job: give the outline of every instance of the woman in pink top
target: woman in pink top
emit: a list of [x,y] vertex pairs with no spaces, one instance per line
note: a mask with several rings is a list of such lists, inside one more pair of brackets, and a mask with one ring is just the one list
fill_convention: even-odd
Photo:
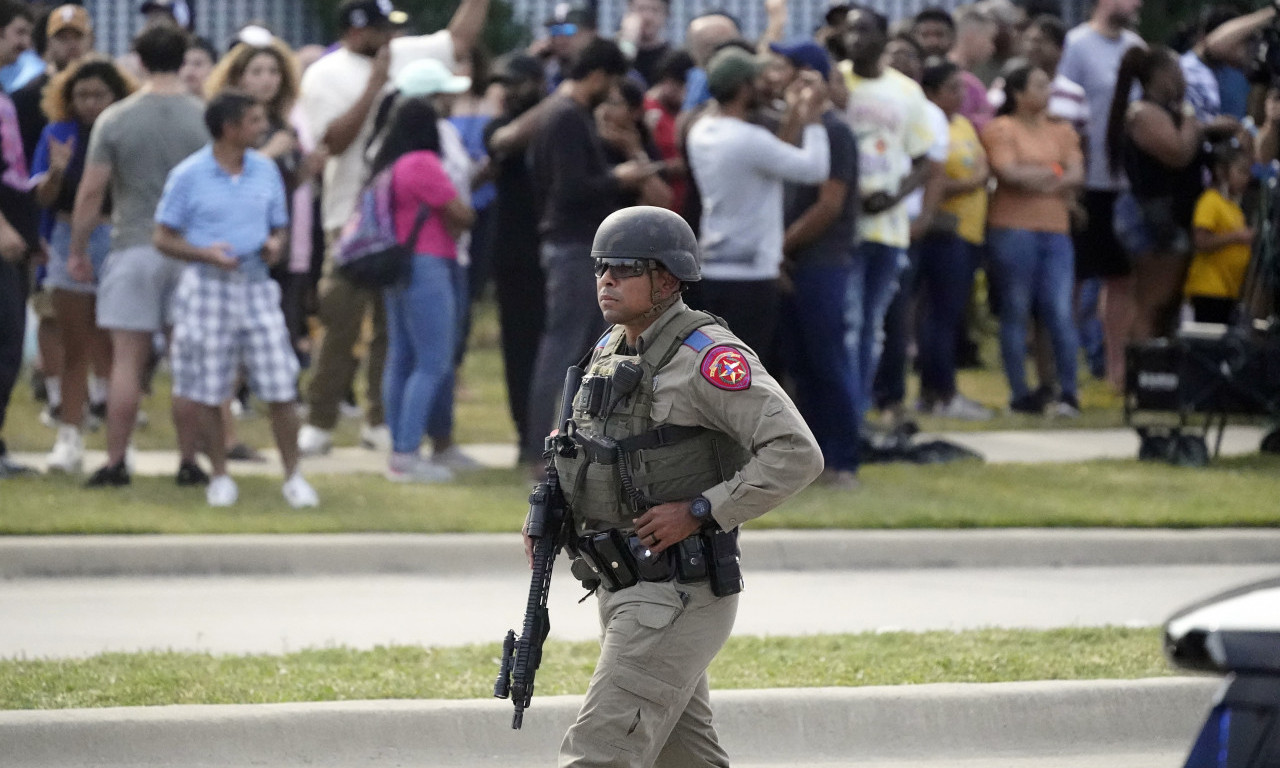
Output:
[[383,401],[393,445],[387,476],[391,480],[405,482],[440,482],[453,479],[450,470],[420,457],[419,449],[430,409],[440,393],[453,386],[453,362],[458,330],[455,292],[457,263],[456,236],[470,227],[475,217],[466,197],[458,195],[442,165],[436,113],[427,97],[401,100],[389,118],[385,136],[371,166],[371,176],[392,167],[393,210],[397,235],[402,242],[409,242],[420,210],[428,215],[412,247],[415,253],[409,282],[385,290],[389,346],[383,380]]

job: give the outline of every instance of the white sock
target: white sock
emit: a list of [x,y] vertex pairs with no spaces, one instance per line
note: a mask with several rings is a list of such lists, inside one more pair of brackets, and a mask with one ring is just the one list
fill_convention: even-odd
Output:
[[48,396],[48,404],[51,409],[58,407],[61,403],[61,381],[59,376],[52,376],[45,379],[45,384]]
[[95,375],[90,375],[88,385],[89,400],[91,404],[105,403],[107,399],[108,387],[108,379]]

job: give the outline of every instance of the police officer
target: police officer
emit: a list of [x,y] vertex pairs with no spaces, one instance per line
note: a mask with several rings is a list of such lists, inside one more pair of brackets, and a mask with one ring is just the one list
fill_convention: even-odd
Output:
[[574,574],[595,588],[603,634],[601,654],[580,714],[562,742],[559,766],[729,766],[711,722],[707,668],[732,631],[741,584],[736,545],[738,526],[768,511],[812,482],[823,468],[820,450],[794,405],[753,352],[710,315],[689,309],[680,298],[684,285],[700,280],[697,240],[683,219],[669,210],[644,206],[623,209],[606,218],[596,233],[592,249],[599,307],[611,327],[595,346],[565,429],[577,447],[576,454],[554,459],[576,529],[570,545]]

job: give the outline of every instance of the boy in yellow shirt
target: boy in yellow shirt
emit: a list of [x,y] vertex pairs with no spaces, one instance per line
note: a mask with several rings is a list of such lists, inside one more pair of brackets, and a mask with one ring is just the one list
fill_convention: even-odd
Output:
[[1195,321],[1226,324],[1230,322],[1239,297],[1250,259],[1255,230],[1248,226],[1239,201],[1250,180],[1250,159],[1238,147],[1223,145],[1214,148],[1212,165],[1213,183],[1198,199],[1193,216],[1193,241],[1196,253],[1190,266],[1183,290],[1192,307]]

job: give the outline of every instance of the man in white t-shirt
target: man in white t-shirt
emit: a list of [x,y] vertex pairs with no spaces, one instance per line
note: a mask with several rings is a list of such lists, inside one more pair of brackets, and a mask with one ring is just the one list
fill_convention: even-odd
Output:
[[702,279],[699,289],[701,307],[726,319],[736,335],[757,352],[768,368],[772,360],[780,297],[778,280],[783,260],[784,218],[783,200],[784,182],[819,184],[828,177],[830,152],[827,133],[821,121],[826,95],[825,85],[815,73],[806,76],[790,91],[783,125],[801,136],[799,147],[748,121],[748,116],[759,107],[761,90],[757,84],[765,63],[757,56],[733,47],[718,52],[707,65],[708,86],[717,107],[692,125],[687,142],[690,170],[697,183],[702,203],[700,246],[703,254]]
[[[308,68],[301,83],[300,108],[310,130],[331,155],[325,170],[322,219],[327,242],[331,244],[351,213],[367,174],[366,149],[371,137],[377,104],[390,79],[409,63],[421,59],[437,59],[452,68],[457,60],[466,60],[483,27],[490,0],[462,0],[447,28],[429,35],[394,37],[391,17],[395,12],[389,0],[346,0],[337,8],[341,46]],[[331,433],[337,421],[339,404],[349,390],[358,363],[350,353],[358,339],[366,312],[374,308],[374,337],[369,347],[367,424],[361,430],[361,442],[371,448],[389,448],[389,433],[382,419],[381,380],[386,348],[385,318],[378,292],[357,287],[335,274],[327,274],[321,282],[319,316],[326,329],[307,395],[309,416],[299,435],[299,448],[305,456],[327,452],[332,444]]]
[[862,209],[858,231],[860,241],[854,251],[854,269],[847,298],[848,344],[856,375],[858,412],[866,413],[882,348],[884,317],[897,290],[899,277],[906,264],[910,225],[904,199],[924,182],[931,168],[927,153],[935,140],[928,120],[927,101],[918,83],[884,64],[883,57],[888,41],[888,22],[883,16],[869,9],[855,8],[848,16],[845,44],[851,60],[840,63],[850,93],[846,110],[858,144]]

